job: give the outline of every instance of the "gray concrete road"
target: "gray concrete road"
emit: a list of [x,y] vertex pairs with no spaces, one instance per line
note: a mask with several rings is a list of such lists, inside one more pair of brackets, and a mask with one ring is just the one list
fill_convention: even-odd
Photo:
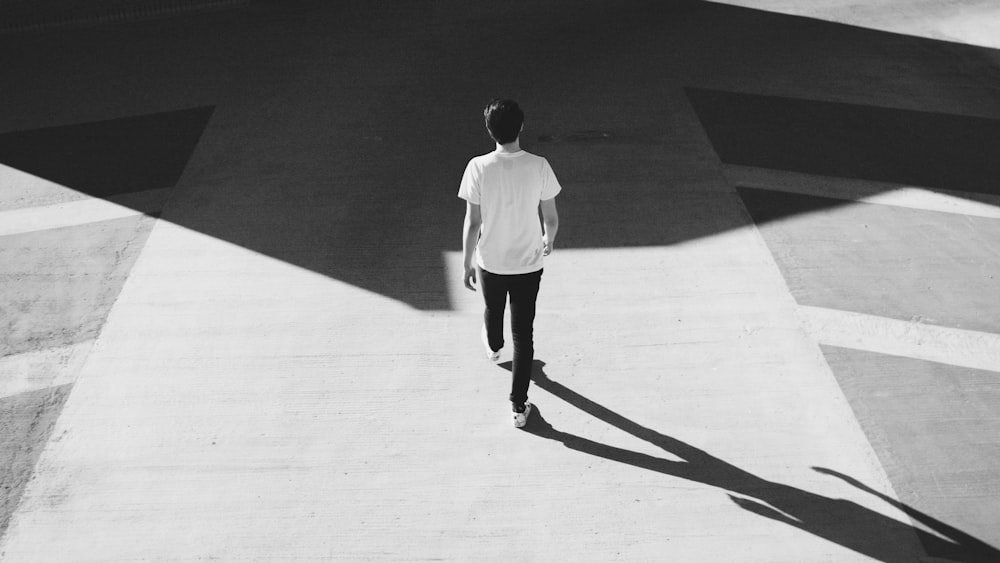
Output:
[[[0,557],[5,561],[255,560],[992,561],[1000,559],[1000,300],[1000,158],[1000,53],[982,41],[990,12],[982,2],[948,3],[984,16],[948,28],[950,43],[927,31],[941,9],[882,2],[868,30],[849,9],[799,2],[797,12],[830,21],[707,2],[320,3],[302,1],[113,25],[0,35],[0,236]],[[528,114],[522,144],[549,159],[562,183],[560,240],[546,264],[536,324],[536,362],[530,397],[538,409],[523,432],[508,424],[509,363],[488,364],[479,349],[480,297],[462,287],[460,174],[469,157],[492,150],[478,117],[486,100],[497,95],[518,98]]]

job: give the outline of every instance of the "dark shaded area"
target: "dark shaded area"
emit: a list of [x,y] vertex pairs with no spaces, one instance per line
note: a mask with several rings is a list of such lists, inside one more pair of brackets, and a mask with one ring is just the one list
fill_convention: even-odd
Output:
[[[877,497],[908,515],[912,520],[949,538],[953,538],[961,545],[969,546],[969,555],[976,557],[978,561],[997,561],[1000,557],[1000,553],[989,545],[964,532],[881,493],[848,476],[827,468],[813,467],[817,472],[836,477],[861,490]],[[950,545],[937,541],[932,542],[927,540],[932,537],[928,534],[918,534],[920,539],[929,555],[940,558],[953,559],[956,554]]]
[[23,131],[0,133],[0,163],[96,197],[106,198],[123,193],[174,186],[183,172],[213,111],[212,106]]
[[[995,544],[1000,543],[1000,529],[995,524],[1000,511],[1000,474],[997,470],[1000,448],[1000,380],[996,372],[831,346],[821,346],[822,352],[867,437],[887,472],[901,501],[930,511]],[[933,546],[928,545],[928,551],[934,555]]]
[[[115,44],[85,30],[59,37],[52,45],[39,42],[21,48],[56,53],[76,47],[126,59],[122,68],[163,66],[195,83],[213,73],[227,72],[234,85],[221,88],[210,134],[201,139],[182,186],[174,191],[163,219],[425,310],[451,310],[441,252],[460,250],[463,203],[455,195],[467,159],[493,148],[481,122],[481,106],[502,84],[509,94],[535,98],[529,111],[531,132],[588,130],[553,119],[553,113],[566,99],[557,92],[566,88],[567,66],[582,56],[608,52],[621,59],[632,51],[616,39],[637,24],[635,6],[620,13],[607,6],[581,6],[569,22],[559,6],[534,8],[530,21],[507,14],[490,19],[488,27],[469,26],[462,17],[483,18],[482,8],[458,10],[439,21],[442,11],[392,3],[375,8],[348,3],[309,14],[276,23],[245,16],[191,23],[183,32],[193,37],[224,36],[236,59],[211,51],[178,63],[177,28],[163,21],[115,28]],[[560,234],[560,248],[669,244],[738,227],[746,221],[729,194],[701,194],[682,183],[672,200],[662,197],[662,171],[668,168],[665,123],[655,123],[637,133],[626,124],[614,130],[610,145],[599,139],[589,143],[548,143],[537,151],[550,157],[561,180],[571,188],[559,203],[567,222]],[[89,134],[122,136],[117,130],[140,122],[114,120],[95,124],[12,134],[0,161],[103,198],[109,193],[90,158],[57,149]],[[104,162],[146,162],[151,170],[178,161],[180,142],[129,146],[130,158],[120,158],[120,142],[93,149]],[[122,172],[118,189],[149,188],[150,178]],[[571,37],[589,36],[590,44],[570,50],[562,47]],[[159,137],[160,121],[146,120],[146,137]],[[136,46],[135,60],[120,54],[120,44]],[[508,44],[509,56],[497,58],[494,45]],[[614,25],[603,25],[609,12],[617,15]],[[614,193],[622,187],[629,189],[629,199]],[[616,88],[628,92],[633,86],[625,82]],[[480,62],[470,75],[469,61]],[[176,70],[186,64],[195,70]]]
[[1000,195],[1000,120],[966,116],[694,88],[686,88],[686,92],[720,159],[727,163],[831,176],[871,180]]
[[[927,76],[942,107],[957,101],[967,109],[1000,84],[991,50],[701,2],[507,2],[502,5],[459,2],[288,2],[174,22],[166,21],[0,38],[0,51],[20,54],[5,63],[6,128],[19,130],[0,134],[0,162],[102,198],[176,184],[165,220],[427,311],[451,309],[441,252],[459,250],[462,204],[454,195],[467,158],[492,149],[479,118],[482,104],[497,94],[521,99],[528,113],[525,147],[549,158],[566,189],[558,202],[564,220],[557,249],[671,245],[745,226],[748,222],[736,196],[720,182],[714,146],[723,162],[997,194],[997,120],[738,93],[743,88],[829,91],[831,95],[914,103],[905,92]],[[761,479],[691,446],[635,424],[542,376],[535,382],[597,417],[686,459],[681,464],[604,445],[548,427],[539,413],[529,430],[582,452],[723,488],[743,507],[887,561],[912,560],[902,546],[915,530],[859,507]],[[843,200],[786,198],[740,189],[757,223],[843,204]],[[995,549],[940,525],[949,542],[926,534],[928,549],[971,562],[997,556]],[[54,115],[73,116],[78,106],[88,115],[135,115],[93,123],[31,130]],[[54,329],[28,334],[16,346],[65,336]],[[141,115],[145,110],[194,106],[178,112]],[[47,290],[34,292],[27,307],[47,300]],[[46,107],[42,113],[22,113],[25,106]],[[337,303],[316,305],[336,314]]]
[[6,0],[0,3],[0,32],[21,32],[100,23],[117,22],[234,7],[245,5],[251,0]]
[[756,225],[761,226],[788,217],[818,212],[850,204],[854,206],[858,203],[835,198],[831,198],[774,190],[737,186],[736,190]]
[[71,384],[57,386],[0,398],[0,538],[4,534],[15,511],[59,415],[72,388]]
[[[642,426],[550,379],[544,371],[544,362],[535,360],[533,381],[540,388],[602,421],[660,448],[685,461],[678,462],[604,444],[558,430],[543,417],[537,405],[524,430],[540,437],[560,442],[568,448],[597,457],[720,488],[726,491],[734,503],[748,511],[784,523],[880,561],[910,563],[921,558],[912,539],[917,536],[930,554],[953,561],[972,562],[991,562],[1000,560],[1000,551],[971,536],[901,503],[891,503],[944,538],[897,521],[847,500],[830,498],[758,477],[687,443]],[[863,486],[855,480],[843,477],[856,486]],[[818,470],[832,475],[830,470]],[[510,369],[507,361],[503,366]],[[878,494],[865,487],[866,491]]]
[[[460,2],[288,2],[176,23],[164,21],[0,39],[0,51],[19,54],[4,64],[5,92],[19,131],[0,134],[0,162],[100,197],[174,185],[184,172],[191,175],[175,192],[164,219],[424,310],[451,309],[440,252],[459,250],[462,206],[454,194],[467,158],[492,149],[479,118],[482,104],[496,94],[519,98],[528,110],[525,147],[549,158],[566,189],[559,202],[564,221],[557,249],[669,245],[742,227],[748,223],[734,193],[721,187],[715,158],[687,104],[689,100],[723,161],[790,170],[997,193],[998,159],[982,160],[998,147],[996,120],[732,92],[744,88],[807,88],[884,99],[892,91],[905,106],[908,75],[935,76],[934,94],[943,105],[997,90],[997,72],[975,72],[977,84],[952,80],[985,67],[975,60],[998,60],[989,50],[702,2],[508,2],[501,5]],[[587,453],[736,492],[741,506],[885,560],[911,560],[884,537],[909,537],[915,530],[853,505],[760,479],[691,446],[635,424],[543,378],[535,380],[580,408],[682,457],[682,464],[600,444],[547,427],[539,413],[529,430]],[[64,117],[85,106],[96,115],[141,114],[149,108],[203,106],[208,107],[33,130],[46,113],[20,118],[24,105],[48,106]],[[762,222],[845,203],[826,198],[793,201],[740,190]],[[950,542],[927,535],[930,547],[969,562],[998,554],[977,540],[945,530]],[[685,97],[678,84],[711,85],[719,89],[689,88]],[[882,82],[867,82],[882,69],[891,70]]]
[[[982,313],[996,308],[996,296],[1000,294],[1000,279],[993,265],[1000,263],[1000,223],[998,219],[879,204],[859,203],[837,208],[843,201],[809,195],[740,187],[738,192],[778,265],[794,298],[800,304],[985,332],[1000,332],[1000,316]],[[807,221],[775,221],[780,218],[811,213]],[[836,213],[822,212],[837,207]]]
[[[179,22],[167,20],[3,38],[3,48],[27,54],[10,74],[31,77],[48,68],[48,89],[74,88],[82,98],[105,100],[98,113],[118,103],[125,107],[174,107],[211,100],[214,106],[76,125],[0,134],[0,162],[97,196],[173,185],[187,165],[185,185],[173,190],[163,219],[425,310],[451,310],[441,253],[459,250],[463,205],[454,195],[467,159],[492,149],[479,118],[483,102],[498,94],[522,99],[527,111],[525,147],[549,158],[566,189],[558,200],[564,221],[556,249],[670,245],[746,226],[746,218],[732,194],[720,189],[716,162],[678,84],[736,82],[745,67],[786,82],[803,69],[831,67],[846,57],[879,61],[919,52],[925,65],[942,69],[959,56],[977,57],[986,50],[703,2],[516,2],[502,7],[455,2],[254,2],[254,10],[232,10]],[[744,147],[743,95],[700,89],[687,90],[715,145]],[[822,119],[797,125],[836,129],[841,106],[777,98],[779,107],[803,105],[805,115],[819,107]],[[781,153],[787,119],[783,108],[756,148],[767,154]],[[874,109],[886,121],[925,120],[925,113]],[[960,172],[988,184],[994,169],[978,166]],[[947,115],[930,132],[953,131]],[[730,113],[743,120],[725,130]],[[505,57],[496,57],[496,45],[505,45]],[[210,115],[211,133],[201,136]]]

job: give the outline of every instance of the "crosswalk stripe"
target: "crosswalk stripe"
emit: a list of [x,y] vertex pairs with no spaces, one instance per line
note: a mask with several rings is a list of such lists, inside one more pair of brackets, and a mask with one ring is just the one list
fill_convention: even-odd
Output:
[[799,306],[798,315],[803,328],[820,344],[925,360],[968,368],[1000,372],[1000,334],[961,329],[925,324],[921,322],[892,319],[865,314],[810,306]]
[[823,176],[726,164],[723,168],[725,176],[731,185],[817,196],[854,202],[871,203],[990,218],[1000,218],[1000,196],[985,194],[974,194],[952,190],[930,190],[918,187],[863,180]]
[[[142,214],[142,211],[97,198],[79,200],[41,206],[14,209],[0,212],[0,236],[4,236],[80,225],[128,217]],[[164,190],[148,190],[148,194],[155,194]]]

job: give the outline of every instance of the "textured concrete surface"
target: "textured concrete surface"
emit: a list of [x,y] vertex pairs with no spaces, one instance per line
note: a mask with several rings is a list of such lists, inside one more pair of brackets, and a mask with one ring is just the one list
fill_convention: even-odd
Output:
[[873,0],[862,3],[851,0],[831,0],[824,2],[793,0],[712,0],[720,3],[810,17],[869,28],[917,36],[995,48],[1000,48],[1000,6],[990,0],[957,0],[939,1],[917,0]]
[[[0,366],[4,498],[0,555],[5,561],[271,559],[367,560],[988,561],[1000,558],[995,417],[996,332],[997,194],[984,176],[996,163],[970,150],[961,175],[928,177],[885,151],[862,167],[849,167],[852,141],[923,126],[927,114],[996,129],[1000,116],[1000,56],[996,50],[706,2],[520,3],[505,5],[295,2],[177,19],[2,37],[0,51],[25,54],[0,69],[6,103],[0,109],[0,252],[4,252],[5,351]],[[509,364],[485,364],[479,349],[480,300],[461,286],[459,175],[468,157],[491,150],[478,116],[484,101],[497,94],[520,98],[527,112],[524,146],[549,158],[563,185],[560,239],[542,277],[532,400],[539,409],[523,432],[508,426]],[[821,110],[812,138],[779,112],[756,141],[740,135],[748,95]],[[810,146],[773,169],[746,145],[815,138],[843,164],[819,170]],[[882,22],[919,11],[883,4]],[[843,111],[880,118],[859,123],[838,118]],[[706,107],[693,92],[725,93]],[[715,126],[726,114],[740,120],[729,131]]]
[[26,486],[30,480],[36,463],[43,450],[72,386],[67,384],[4,396],[0,401],[0,429],[4,430],[0,436],[0,449],[3,453],[4,470],[0,476],[0,530],[5,530]]
[[935,515],[970,533],[996,543],[996,531],[992,524],[1000,482],[997,470],[1000,448],[994,438],[1000,430],[1000,388],[994,371],[975,370],[902,357],[824,346],[823,352],[863,425],[870,428],[869,435],[902,500],[908,504],[931,507]]
[[[1000,295],[1000,249],[994,241],[1000,240],[1000,219],[868,203],[843,206],[844,200],[742,187],[738,191],[768,244],[798,304],[857,312],[896,319],[1000,334],[1000,316],[982,314],[994,307],[995,296]],[[774,221],[781,215],[797,215],[802,218]]]

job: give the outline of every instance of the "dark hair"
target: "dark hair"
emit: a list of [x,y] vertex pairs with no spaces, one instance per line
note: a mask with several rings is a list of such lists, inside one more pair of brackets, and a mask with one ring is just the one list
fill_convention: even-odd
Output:
[[490,135],[497,143],[504,144],[510,143],[516,140],[520,133],[524,118],[523,112],[514,100],[495,98],[489,102],[484,111],[485,124]]

